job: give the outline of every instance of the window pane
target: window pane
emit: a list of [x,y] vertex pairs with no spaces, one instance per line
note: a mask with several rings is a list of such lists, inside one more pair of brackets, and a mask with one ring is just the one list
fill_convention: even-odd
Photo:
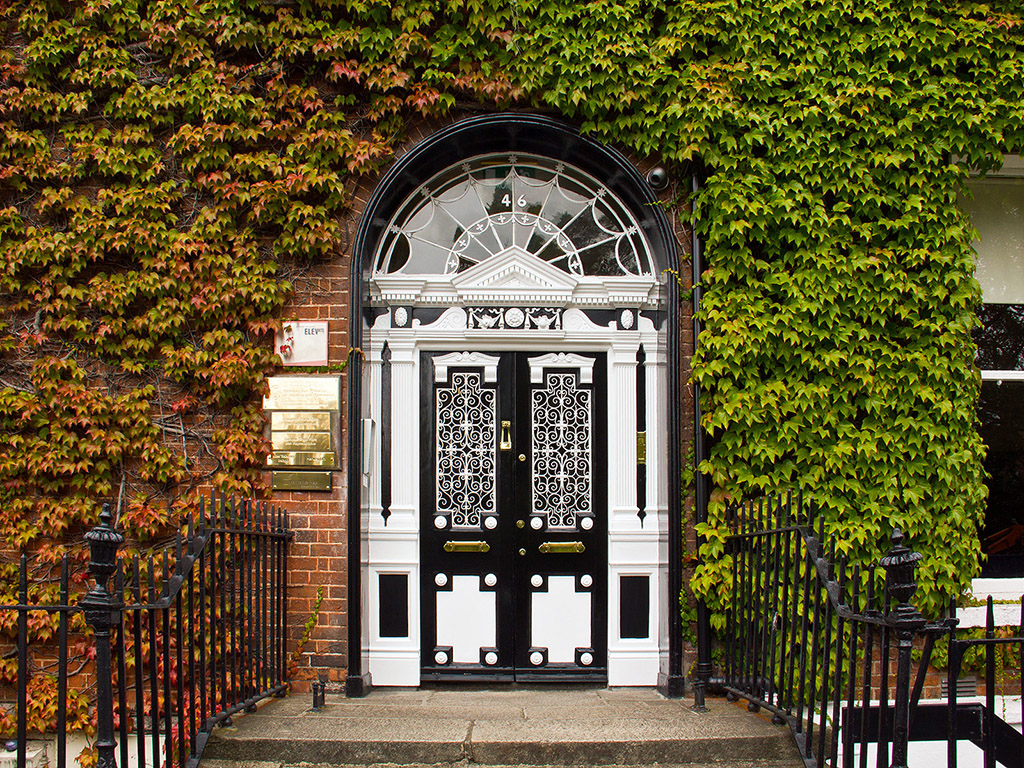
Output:
[[1024,179],[1015,178],[973,180],[969,184],[974,200],[964,200],[964,206],[981,238],[974,243],[978,263],[976,275],[981,285],[984,303],[1024,304]]
[[985,381],[982,385],[981,397],[979,403],[980,433],[987,447],[987,454],[984,465],[988,478],[989,495],[983,535],[983,549],[990,557],[983,567],[983,574],[993,576],[1024,575],[1024,473],[1024,381]]
[[1024,370],[1024,304],[994,304],[982,306],[978,316],[983,326],[975,330],[974,337],[978,346],[977,359],[978,367],[983,370]]

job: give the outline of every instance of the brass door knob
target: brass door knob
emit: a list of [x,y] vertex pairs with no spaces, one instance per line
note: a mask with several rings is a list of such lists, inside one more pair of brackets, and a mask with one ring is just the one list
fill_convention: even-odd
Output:
[[520,556],[525,556],[526,554],[526,550],[522,548],[518,552]]
[[525,462],[526,458],[524,453],[523,455],[522,453],[518,455],[518,460],[521,462]]
[[516,523],[516,527],[521,529],[525,527],[525,521],[523,520],[517,520]]

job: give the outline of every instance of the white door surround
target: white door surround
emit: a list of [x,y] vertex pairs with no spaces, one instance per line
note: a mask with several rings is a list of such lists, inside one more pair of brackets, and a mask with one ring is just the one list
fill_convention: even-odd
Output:
[[[604,352],[607,359],[607,464],[608,496],[606,514],[608,537],[608,685],[656,686],[667,656],[667,609],[673,602],[668,594],[667,457],[666,433],[656,427],[665,423],[667,403],[665,342],[662,334],[640,307],[649,307],[659,287],[649,278],[616,279],[617,285],[590,285],[585,305],[613,318],[600,325],[572,302],[581,280],[524,252],[510,251],[507,258],[491,259],[453,278],[435,277],[432,285],[398,286],[405,278],[387,276],[376,281],[377,297],[390,305],[370,329],[365,369],[366,417],[364,432],[378,437],[369,444],[363,475],[366,517],[365,582],[368,594],[362,622],[367,629],[370,684],[380,686],[415,686],[420,683],[421,645],[419,633],[420,425],[421,351],[448,351],[462,354],[441,358],[451,364],[474,362],[486,366],[489,352],[526,351],[562,356],[576,352]],[[396,582],[380,577],[406,577],[407,635],[381,634],[381,610],[394,610],[381,590]],[[647,628],[622,635],[620,585],[627,584],[634,599],[637,582],[627,577],[646,578]],[[646,413],[646,498],[637,500],[637,364],[642,347]],[[382,501],[382,437],[378,431],[386,404],[390,411],[390,499],[386,513]],[[440,295],[471,306],[449,306],[430,322],[421,322],[412,304],[438,306]],[[391,402],[382,403],[382,378],[386,350]]]

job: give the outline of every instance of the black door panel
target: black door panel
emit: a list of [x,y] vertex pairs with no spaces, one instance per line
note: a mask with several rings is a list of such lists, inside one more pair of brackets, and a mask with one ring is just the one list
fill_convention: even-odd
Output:
[[423,676],[427,679],[602,679],[606,672],[606,596],[605,355],[555,355],[540,353],[477,354],[475,359],[444,353],[426,353],[422,358],[423,388],[422,599]]

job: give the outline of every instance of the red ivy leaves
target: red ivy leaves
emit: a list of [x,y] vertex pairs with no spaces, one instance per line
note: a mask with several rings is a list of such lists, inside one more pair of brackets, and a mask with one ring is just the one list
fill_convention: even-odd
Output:
[[[6,546],[34,551],[34,564],[50,567],[96,518],[100,501],[114,500],[121,526],[135,540],[152,541],[175,525],[170,500],[192,500],[201,484],[247,495],[261,492],[266,451],[259,395],[277,362],[269,341],[292,289],[287,274],[318,259],[340,259],[348,246],[352,196],[361,178],[377,173],[391,160],[408,118],[444,116],[466,92],[489,100],[515,97],[510,81],[470,63],[507,46],[483,13],[436,9],[431,3],[249,4],[227,10],[173,0],[87,0],[73,5],[16,0],[3,17],[18,46],[0,50],[0,397],[0,530]],[[43,727],[54,701],[43,677],[32,688],[34,727]],[[8,568],[0,574],[0,592],[8,591],[14,577]],[[42,619],[34,629],[40,641],[51,630]],[[10,719],[0,711],[0,733],[9,731]]]

